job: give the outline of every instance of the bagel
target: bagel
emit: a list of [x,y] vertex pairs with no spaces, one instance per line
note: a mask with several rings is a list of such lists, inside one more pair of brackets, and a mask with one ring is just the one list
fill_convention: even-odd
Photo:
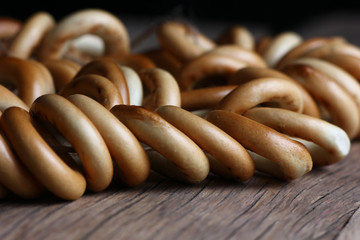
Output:
[[80,198],[84,193],[86,189],[86,181],[80,169],[73,164],[72,166],[67,165],[50,147],[41,136],[34,127],[29,113],[24,109],[17,107],[10,107],[4,111],[0,121],[1,127],[14,150],[26,167],[37,180],[39,182],[55,195],[63,199],[70,200],[74,200]]
[[278,62],[274,68],[277,69],[281,70],[284,65],[289,62],[298,58],[302,57],[313,50],[319,47],[321,47],[327,44],[337,42],[342,42],[346,41],[343,38],[339,37],[314,37],[305,40],[287,52]]
[[181,62],[186,62],[195,58],[199,56],[203,53],[208,51],[212,49],[216,46],[216,43],[206,36],[197,30],[192,26],[183,22],[177,21],[166,21],[157,25],[156,34],[159,43],[164,50],[168,52]]
[[254,164],[250,156],[244,147],[226,133],[214,125],[202,118],[177,106],[168,106],[170,105],[157,108],[156,112],[167,121],[184,133],[189,137],[207,153],[210,161],[210,168],[212,172],[226,178],[242,181],[246,181],[253,176],[255,168]]
[[9,47],[8,52],[8,56],[11,56],[19,58],[26,59],[30,58],[33,53],[34,53],[36,48],[38,47],[45,36],[55,25],[55,20],[52,15],[46,12],[41,11],[35,13],[28,18],[22,25],[21,29],[17,33]]
[[120,57],[126,55],[130,49],[129,36],[126,28],[120,19],[105,10],[97,9],[81,9],[66,16],[58,22],[54,28],[45,36],[37,54],[37,58],[42,61],[46,59],[63,58],[66,51],[67,43],[72,40],[85,34],[93,34],[99,36],[104,42],[105,51],[103,55]]
[[[178,82],[179,86],[181,90],[187,90],[196,88],[200,88],[202,84],[206,86],[210,85],[215,83],[211,81],[210,77],[221,77],[222,82],[215,82],[216,85],[225,85],[229,76],[247,65],[246,63],[238,59],[221,54],[217,53],[213,53],[209,54],[206,54],[199,56],[183,65],[178,74],[175,76]],[[215,78],[215,80],[220,80],[218,79]]]
[[102,137],[97,129],[84,113],[65,98],[56,94],[46,94],[36,99],[29,110],[32,117],[48,121],[55,126],[74,148],[80,159],[85,172],[89,190],[97,192],[103,190],[108,187],[112,179],[113,173],[113,166],[109,151]]
[[40,96],[46,94],[50,93],[54,93],[55,90],[50,73],[45,71],[43,66],[39,63],[33,60],[29,60],[21,59],[14,57],[4,56],[0,56],[0,83],[9,86],[14,86],[17,91],[16,95],[29,107],[35,99]]
[[5,137],[3,132],[1,130],[0,135],[0,164],[1,168],[0,181],[0,185],[1,185],[14,194],[23,198],[34,198],[39,196],[44,192],[44,188],[37,180],[28,170],[17,156],[9,145]]
[[[153,158],[149,155],[152,169],[170,178],[187,183],[198,183],[204,180],[209,175],[209,162],[202,149],[183,133],[165,120],[160,115],[141,106],[117,105],[112,108],[111,111],[124,125],[128,127],[133,134],[143,143],[149,146],[154,150],[162,155],[165,158]],[[151,153],[149,150],[148,155]]]
[[224,110],[212,110],[206,115],[206,119],[230,135],[248,150],[263,157],[264,158],[253,158],[256,170],[287,180],[292,180],[302,176],[311,170],[313,165],[310,153],[308,151],[301,143],[293,140],[269,127],[236,113]]
[[242,114],[247,110],[260,104],[268,102],[276,102],[280,107],[288,109],[293,111],[302,112],[303,108],[303,101],[302,94],[298,86],[294,83],[290,81],[280,78],[270,78],[259,78],[246,83],[240,85],[224,97],[218,104],[216,109],[220,109],[238,113],[238,114]]
[[285,55],[292,49],[300,44],[303,40],[301,36],[295,32],[287,31],[288,32],[283,32],[277,35],[269,41],[266,47],[265,47],[261,53],[261,55],[264,59],[268,66],[272,68],[273,67],[279,62],[281,58]]
[[107,146],[112,157],[119,169],[119,176],[120,182],[128,186],[135,186],[144,182],[147,178],[150,172],[150,164],[143,147],[129,129],[122,124],[111,112],[98,102],[84,95],[79,94],[75,94],[68,97],[68,100],[80,109],[91,121],[97,128],[102,136]]
[[181,106],[181,101],[180,90],[177,82],[173,76],[168,72],[160,68],[154,68],[150,69],[146,69],[140,72],[139,73],[140,78],[144,86],[146,86],[149,91],[144,98],[143,102],[143,106],[150,109],[150,110],[154,110],[158,107],[164,105],[170,105]]
[[115,84],[105,77],[95,74],[85,74],[74,79],[63,88],[58,94],[64,97],[67,97],[73,94],[83,94],[95,99],[105,107],[110,110],[114,105],[123,104],[122,97]]
[[108,58],[104,58],[102,59],[93,60],[81,67],[81,68],[77,73],[74,79],[87,74],[95,74],[100,75],[108,79],[114,83],[118,89],[122,97],[122,104],[129,104],[129,93],[128,88],[125,77],[122,71],[119,67],[115,60]]
[[[338,84],[328,75],[307,64],[297,63],[288,63],[283,69],[284,72],[304,86],[318,103],[320,105],[324,108],[331,119],[325,119],[327,120],[343,129],[348,135],[352,139],[356,136],[359,130],[359,111],[357,105],[351,95]],[[323,115],[322,118],[326,118]]]
[[322,166],[335,163],[345,158],[349,153],[351,145],[350,139],[344,130],[322,119],[316,118],[303,114],[278,108],[278,109],[258,107],[249,110],[242,115],[270,127],[281,133],[294,137],[313,142],[323,148],[328,153],[324,155],[312,155],[312,159],[315,166]]
[[293,79],[289,76],[278,70],[270,68],[265,68],[254,66],[248,66],[238,70],[229,78],[229,84],[236,84],[238,85],[258,78],[269,77],[281,78],[286,79],[293,82],[297,84],[302,93],[303,99],[303,113],[312,116],[320,118],[320,111],[316,102],[307,90],[299,83]]

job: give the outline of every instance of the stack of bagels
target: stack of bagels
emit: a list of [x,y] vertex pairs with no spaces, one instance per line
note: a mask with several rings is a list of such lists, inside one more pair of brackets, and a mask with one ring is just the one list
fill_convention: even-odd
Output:
[[178,181],[194,184],[201,182],[211,174],[236,181],[247,181],[257,172],[285,180],[298,179],[315,168],[337,163],[348,155],[353,141],[360,135],[360,48],[339,36],[304,39],[295,32],[285,32],[256,39],[246,27],[237,25],[225,30],[215,39],[211,39],[189,23],[181,20],[169,20],[158,23],[152,32],[158,41],[157,46],[137,52],[132,49],[128,30],[119,17],[101,9],[84,9],[72,13],[57,21],[48,12],[36,12],[24,22],[4,16],[0,18],[0,196],[14,195],[23,198],[36,198],[48,192],[66,200],[78,200],[86,191],[99,192],[105,190],[113,182],[131,187],[146,182],[151,170]]

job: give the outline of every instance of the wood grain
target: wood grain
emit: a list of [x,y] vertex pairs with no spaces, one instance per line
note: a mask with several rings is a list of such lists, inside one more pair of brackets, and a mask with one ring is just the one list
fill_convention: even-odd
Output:
[[101,193],[87,193],[81,198],[75,201],[62,201],[49,194],[37,200],[27,201],[14,198],[10,198],[0,203],[0,239],[240,239],[354,239],[350,236],[358,236],[360,219],[360,177],[360,143],[354,142],[349,156],[342,161],[331,166],[314,170],[300,179],[290,182],[286,182],[259,174],[244,183],[236,183],[211,175],[199,185],[187,185],[172,181],[155,173],[142,185],[135,188],[125,188],[115,184]]

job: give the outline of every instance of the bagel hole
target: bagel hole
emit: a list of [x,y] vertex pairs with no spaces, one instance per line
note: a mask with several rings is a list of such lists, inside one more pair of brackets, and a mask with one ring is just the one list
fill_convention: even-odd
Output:
[[199,89],[209,87],[222,86],[227,85],[228,80],[228,76],[223,74],[211,74],[213,75],[209,75],[200,79],[193,85],[193,89]]
[[82,165],[80,159],[78,155],[70,143],[54,125],[49,122],[44,120],[37,117],[32,117],[32,123],[35,128],[43,139],[60,158],[70,167],[75,170],[83,172]]

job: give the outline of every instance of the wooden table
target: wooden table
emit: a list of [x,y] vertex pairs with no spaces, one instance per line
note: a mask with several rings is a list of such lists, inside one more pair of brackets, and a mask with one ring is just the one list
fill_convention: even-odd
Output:
[[0,239],[150,239],[289,239],[355,239],[360,236],[360,177],[360,142],[353,142],[350,156],[334,165],[313,170],[301,178],[291,182],[280,181],[273,178],[258,174],[246,182],[238,183],[224,180],[219,177],[210,175],[205,181],[197,185],[188,185],[174,182],[153,172],[150,177],[144,184],[135,188],[125,188],[115,184],[107,190],[100,193],[87,193],[76,201],[62,201],[50,195],[38,200],[28,201],[12,199],[0,202]]

